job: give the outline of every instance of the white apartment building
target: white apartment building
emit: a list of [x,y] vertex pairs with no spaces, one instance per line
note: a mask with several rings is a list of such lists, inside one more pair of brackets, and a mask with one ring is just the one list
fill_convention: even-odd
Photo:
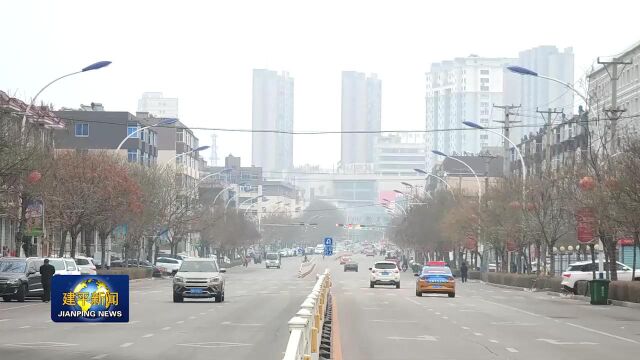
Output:
[[462,121],[473,121],[485,126],[500,126],[492,120],[502,120],[502,110],[493,108],[493,105],[511,105],[515,99],[513,95],[505,96],[505,87],[512,88],[513,84],[505,84],[511,79],[505,77],[506,66],[515,63],[516,59],[504,58],[488,58],[473,55],[430,65],[432,70],[426,74],[426,128],[428,132],[426,138],[426,168],[430,169],[438,162],[442,162],[431,151],[435,149],[450,155],[469,153],[476,154],[489,147],[501,146],[503,139],[497,135],[476,130],[455,130],[465,128]]
[[377,137],[374,149],[374,172],[378,174],[387,175],[401,175],[412,176],[416,175],[415,168],[423,169],[425,164],[425,134],[403,133],[397,134],[390,134]]
[[151,114],[156,117],[167,118],[179,118],[178,109],[178,98],[172,98],[164,97],[162,92],[144,92],[138,102],[138,112],[146,112]]
[[[565,112],[566,117],[572,117],[574,104],[574,93],[565,86],[556,82],[544,80],[534,77],[510,73],[506,76],[517,81],[517,88],[508,90],[520,95],[515,105],[521,105],[518,111],[521,128],[514,128],[513,139],[519,139],[524,135],[538,131],[540,127],[545,121],[536,110],[544,111],[550,108]],[[542,75],[548,76],[570,84],[574,84],[574,56],[572,47],[559,51],[556,46],[540,46],[534,48],[521,51],[517,61],[517,65],[530,69]],[[562,117],[558,115],[555,124],[560,122]]]
[[[289,132],[293,131],[294,89],[294,80],[286,71],[279,74],[275,71],[264,69],[253,69],[252,117],[252,130],[273,130]],[[252,137],[252,165],[263,168],[264,178],[283,178],[282,174],[293,168],[293,138],[291,134],[268,132],[253,132]]]
[[[640,115],[640,42],[637,42],[618,55],[617,59],[630,64],[623,64],[617,65],[618,80],[617,85],[617,108],[624,111],[618,114],[620,118],[617,124],[617,135],[620,136],[631,131],[637,131],[638,127],[637,122]],[[589,74],[588,98],[590,102],[590,127],[597,127],[596,132],[610,136],[609,127],[611,121],[605,121],[609,118],[606,111],[611,109],[612,99],[612,87],[611,83],[612,65],[600,65]],[[596,119],[605,120],[594,123]],[[611,58],[601,58],[607,61]]]

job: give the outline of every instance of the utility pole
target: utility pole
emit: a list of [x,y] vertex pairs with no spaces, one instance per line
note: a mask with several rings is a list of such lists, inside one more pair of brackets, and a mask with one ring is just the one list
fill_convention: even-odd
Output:
[[618,109],[617,104],[617,82],[619,78],[618,69],[618,65],[623,65],[621,73],[623,73],[626,66],[632,64],[632,60],[626,61],[618,58],[614,58],[610,61],[601,61],[598,56],[598,64],[603,65],[605,70],[609,76],[611,81],[611,105],[609,109],[605,110],[606,117],[611,121],[611,154],[615,154],[617,146],[616,129],[617,131],[617,121],[625,110],[623,109]]
[[[545,122],[545,135],[546,139],[545,150],[546,154],[545,159],[547,164],[547,169],[551,169],[551,163],[552,159],[551,152],[551,145],[553,138],[553,126],[554,118],[551,116],[554,115],[563,114],[563,109],[559,110],[555,108],[553,109],[549,108],[545,111],[542,111],[536,108],[536,112],[541,114],[542,117]],[[544,117],[546,113],[546,118]]]
[[[510,115],[516,115],[516,113],[510,112],[514,109],[520,108],[520,105],[517,106],[513,105],[493,105],[493,107],[503,109],[504,113],[504,121],[494,121],[496,122],[503,123],[503,133],[506,138],[510,138],[510,128],[511,124],[521,122],[510,119]],[[506,177],[510,174],[510,143],[505,139],[503,139],[504,156],[503,165],[503,175]]]

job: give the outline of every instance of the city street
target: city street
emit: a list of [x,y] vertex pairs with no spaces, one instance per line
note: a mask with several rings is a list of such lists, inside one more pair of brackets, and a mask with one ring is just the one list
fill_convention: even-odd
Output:
[[33,300],[22,303],[14,302],[0,302],[0,358],[4,360],[23,359],[171,359],[255,359],[257,354],[264,359],[281,359],[289,336],[287,322],[299,310],[299,306],[315,284],[315,277],[312,273],[305,279],[297,279],[297,272],[301,257],[283,259],[282,269],[265,269],[263,264],[252,264],[247,268],[233,268],[228,270],[225,303],[215,303],[211,300],[187,300],[183,303],[172,303],[170,279],[151,279],[131,282],[130,324],[53,323],[50,319],[49,305]]
[[337,263],[331,266],[333,277],[332,293],[337,305],[338,321],[334,328],[338,327],[343,359],[407,359],[622,359],[640,351],[640,310],[613,306],[592,306],[585,302],[536,293],[503,289],[473,281],[463,284],[458,281],[456,298],[449,298],[445,295],[424,295],[420,298],[415,296],[415,277],[408,271],[402,274],[401,290],[391,286],[369,287],[367,270],[375,260],[358,255],[353,258],[359,262],[359,272],[344,272]]

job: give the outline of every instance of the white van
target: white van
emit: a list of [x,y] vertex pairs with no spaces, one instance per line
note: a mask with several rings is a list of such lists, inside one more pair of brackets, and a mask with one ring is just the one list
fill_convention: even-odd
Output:
[[281,257],[279,253],[271,252],[266,254],[265,262],[265,266],[267,269],[273,267],[275,267],[279,269],[281,266]]

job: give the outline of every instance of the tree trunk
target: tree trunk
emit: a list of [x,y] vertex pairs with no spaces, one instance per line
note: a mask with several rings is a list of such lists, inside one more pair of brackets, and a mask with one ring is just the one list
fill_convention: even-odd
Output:
[[91,250],[91,244],[94,235],[92,231],[85,230],[84,232],[83,230],[83,239],[85,250],[84,249],[85,255],[85,256],[90,257],[92,257]]
[[550,244],[549,247],[551,249],[550,254],[550,265],[549,267],[551,276],[555,276],[555,254],[553,250],[553,246],[556,244]]
[[107,265],[106,252],[106,241],[108,237],[108,233],[103,232],[99,230],[99,236],[101,247],[101,269],[105,269]]
[[[20,198],[21,204],[20,213],[20,217],[17,231],[15,235],[16,243],[23,248],[26,257],[30,257],[29,251],[30,245],[24,235],[25,230],[26,226],[26,215],[27,205],[29,198],[27,194],[23,192]],[[20,256],[17,253],[16,256]]]
[[77,240],[79,233],[80,235],[80,231],[76,230],[75,230],[71,232],[71,243],[70,256],[75,259],[76,253]]
[[608,261],[610,273],[610,280],[614,281],[618,281],[617,272],[617,260],[616,243],[615,237],[612,236],[611,241],[607,241],[608,246],[604,246],[608,255]]
[[59,251],[58,252],[58,257],[64,257],[64,253],[66,246],[66,241],[68,232],[67,230],[63,230],[62,233]]

